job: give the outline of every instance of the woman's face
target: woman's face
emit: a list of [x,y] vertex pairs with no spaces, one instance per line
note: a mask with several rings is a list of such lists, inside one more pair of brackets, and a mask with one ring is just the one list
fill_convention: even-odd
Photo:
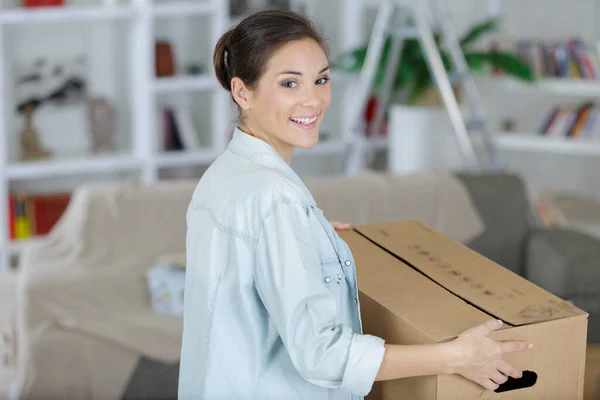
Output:
[[326,55],[318,43],[311,39],[289,42],[273,54],[255,90],[244,89],[233,93],[243,95],[241,128],[271,144],[287,162],[290,163],[294,147],[309,148],[315,145],[318,141],[320,123],[331,102],[330,71]]

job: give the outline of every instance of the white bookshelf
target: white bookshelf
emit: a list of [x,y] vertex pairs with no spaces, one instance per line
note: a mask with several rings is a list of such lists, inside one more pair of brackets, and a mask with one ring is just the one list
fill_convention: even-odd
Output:
[[220,89],[220,87],[216,79],[213,75],[206,74],[206,75],[187,77],[188,76],[178,77],[180,76],[155,79],[153,83],[153,90],[157,93],[162,93],[194,91],[206,91]]
[[[8,194],[14,182],[34,182],[41,179],[54,179],[61,180],[73,177],[85,180],[96,176],[127,173],[136,175],[145,183],[149,184],[159,180],[162,170],[208,165],[224,150],[228,141],[228,127],[234,116],[229,94],[220,87],[212,70],[212,52],[219,37],[241,18],[230,19],[228,0],[193,0],[171,1],[133,0],[124,3],[107,5],[67,5],[60,7],[27,9],[18,7],[0,9],[0,100],[0,211],[0,269],[7,267],[10,255],[42,239],[8,240]],[[41,26],[59,29],[74,25],[86,27],[96,23],[104,24],[102,32],[119,41],[127,40],[126,69],[129,100],[126,107],[130,113],[130,127],[126,133],[131,144],[111,154],[63,156],[32,162],[15,161],[14,148],[9,150],[9,138],[14,141],[18,131],[6,121],[11,119],[9,100],[5,95],[7,86],[6,77],[11,68],[6,61],[10,58],[6,47],[7,30],[16,27],[36,28]],[[158,146],[157,110],[164,99],[184,98],[188,99],[199,95],[210,107],[210,122],[197,128],[203,148],[187,151],[162,151]],[[201,75],[183,75],[179,72],[174,76],[155,78],[154,73],[154,42],[158,25],[175,22],[175,37],[187,34],[183,26],[207,26],[207,35],[193,35],[192,43],[195,49],[198,41],[203,40],[201,47],[208,50],[202,56],[206,69]],[[330,137],[309,150],[301,150],[296,153],[300,159],[305,155],[314,155],[326,158],[341,156],[346,153],[353,138],[348,126],[347,104],[350,100],[356,77],[346,76],[337,77],[334,73],[334,79],[341,89],[341,114],[334,116],[335,126]],[[340,52],[361,44],[364,37],[364,25],[361,20],[364,5],[361,0],[336,0],[342,11],[332,33],[338,38],[336,52]],[[323,17],[319,2],[304,0],[307,4],[306,13],[327,28],[329,20],[318,20]],[[113,30],[120,26],[125,26],[128,37],[117,37]],[[381,148],[386,145],[381,141],[368,143],[372,147]],[[112,46],[110,39],[105,39],[105,45]]]
[[582,97],[600,97],[600,81],[579,79],[550,79],[546,78],[541,80],[533,85],[527,85],[527,84],[511,80],[508,83],[507,89],[516,91],[525,90],[535,90],[540,93],[545,93],[559,95],[564,95]]
[[214,2],[182,1],[180,2],[166,3],[153,5],[151,12],[157,18],[165,17],[163,18],[174,17],[187,16],[210,15],[220,7]]
[[6,178],[9,180],[21,180],[62,177],[74,174],[77,175],[87,175],[111,172],[140,171],[143,164],[141,160],[126,154],[121,155],[117,154],[112,154],[108,155],[99,155],[92,157],[86,157],[56,160],[47,160],[28,162],[22,162],[9,164],[6,169]]
[[515,133],[502,133],[497,135],[496,140],[499,147],[504,150],[516,150],[525,152],[529,152],[549,154],[581,156],[600,157],[600,140],[596,140],[581,138],[550,137],[537,134]]
[[20,9],[6,9],[0,10],[0,24],[5,25],[44,23],[61,23],[94,21],[126,19],[134,17],[136,13],[135,9],[130,6],[116,6],[112,7],[90,6],[70,6],[58,8]]
[[481,76],[476,78],[476,81],[484,85],[493,84],[509,92],[517,94],[522,93],[534,93],[542,95],[546,94],[557,96],[584,97],[600,98],[600,80],[573,79],[543,78],[531,83],[523,82],[512,78],[496,77]]
[[[0,257],[0,270],[8,267],[10,255],[41,239],[9,240],[8,195],[12,184],[47,179],[61,179],[71,177],[85,179],[106,174],[134,173],[144,182],[149,184],[159,179],[161,169],[210,164],[226,146],[228,125],[232,118],[229,96],[217,83],[212,72],[212,50],[219,37],[229,26],[229,2],[221,0],[157,2],[150,0],[133,0],[129,3],[108,5],[101,4],[80,6],[74,5],[30,9],[13,7],[0,9]],[[15,27],[61,29],[71,25],[88,26],[102,22],[102,32],[114,36],[114,30],[124,26],[127,37],[117,37],[128,44],[126,70],[121,72],[127,76],[128,96],[129,127],[125,131],[129,145],[110,154],[85,154],[69,157],[61,155],[44,160],[29,162],[15,161],[14,145],[12,151],[8,143],[15,140],[15,125],[8,122],[12,119],[10,97],[4,96],[11,83],[6,81],[7,74],[12,73],[7,43],[7,30]],[[194,37],[194,41],[204,40],[203,48],[209,49],[201,59],[207,69],[203,75],[177,75],[165,78],[154,78],[154,42],[156,38],[155,25],[161,21],[172,20],[178,26],[180,19],[193,20],[197,18],[208,21],[206,36]],[[201,93],[210,106],[211,122],[207,127],[197,127],[201,141],[209,143],[209,148],[192,151],[164,152],[157,145],[157,109],[160,97],[180,95],[185,96],[189,93]],[[88,50],[93,55],[94,47]]]
[[157,168],[168,168],[199,165],[206,165],[213,161],[217,155],[214,150],[196,150],[198,151],[180,152],[176,151],[168,152],[160,155],[156,158]]

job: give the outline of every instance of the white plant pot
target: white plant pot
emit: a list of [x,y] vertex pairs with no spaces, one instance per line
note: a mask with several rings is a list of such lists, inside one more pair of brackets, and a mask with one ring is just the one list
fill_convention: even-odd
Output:
[[416,107],[397,105],[391,105],[389,111],[388,138],[388,164],[389,172],[399,174],[415,173],[423,171],[442,170],[454,170],[462,168],[463,164],[446,109],[442,107]]

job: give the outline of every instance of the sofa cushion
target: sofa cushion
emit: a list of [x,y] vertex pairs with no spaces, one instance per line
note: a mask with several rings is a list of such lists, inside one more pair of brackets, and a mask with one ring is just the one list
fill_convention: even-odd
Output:
[[469,247],[505,267],[519,274],[523,273],[524,244],[531,227],[531,217],[528,199],[524,184],[519,176],[508,173],[460,173],[456,175],[467,188],[473,202],[477,208],[486,228],[482,234],[468,243]]
[[532,232],[528,240],[526,259],[525,277],[538,285],[562,298],[569,299],[575,296],[590,297],[600,297],[600,240],[576,231],[565,229],[540,229]]
[[483,233],[484,225],[463,184],[453,174],[433,172],[398,175],[370,172],[366,172],[351,177],[327,176],[302,178],[318,204],[328,219],[346,222],[354,225],[413,219],[421,222],[460,242],[466,242]]

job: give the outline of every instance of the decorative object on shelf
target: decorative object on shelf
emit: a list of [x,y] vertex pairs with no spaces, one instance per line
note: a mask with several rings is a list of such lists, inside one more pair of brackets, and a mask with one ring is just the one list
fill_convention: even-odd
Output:
[[92,98],[88,104],[89,117],[92,136],[92,153],[109,153],[115,150],[114,140],[115,128],[115,113],[114,109],[108,101],[104,98]]
[[35,160],[46,159],[52,156],[52,154],[49,150],[45,149],[40,140],[38,133],[33,124],[33,114],[37,105],[34,101],[27,104],[22,104],[22,112],[24,119],[24,126],[20,133],[20,143],[21,147],[20,152],[20,159],[24,161],[31,161]]
[[29,207],[28,198],[23,189],[19,189],[11,199],[11,204],[12,208],[10,218],[11,225],[10,230],[11,238],[19,240],[30,238],[32,235],[32,231],[30,221],[31,221],[30,214],[31,208]]
[[[432,104],[430,95],[438,99],[436,103],[441,104],[426,60],[420,44],[419,39],[410,38],[405,40],[397,70],[392,94],[396,97],[404,98],[406,103],[412,105],[419,105],[421,101],[426,101],[426,104]],[[469,67],[472,71],[481,71],[487,66],[501,70],[505,74],[510,75],[525,81],[534,81],[535,77],[530,67],[515,54],[510,52],[471,50],[470,46],[486,33],[495,30],[499,23],[499,18],[491,18],[475,25],[459,40]],[[340,54],[333,64],[334,67],[349,72],[359,72],[362,68],[366,57],[367,45]],[[391,36],[388,34],[378,72],[375,78],[375,87],[378,88],[382,83],[391,45]],[[449,53],[442,48],[443,38],[440,34],[436,34],[435,39],[442,55],[442,59],[450,74],[452,73]]]
[[[364,124],[365,122],[367,136],[372,136],[373,133],[371,127],[374,122],[379,101],[378,96],[371,96],[369,99],[365,108],[364,117]],[[380,128],[380,132],[377,133],[377,135],[382,136],[387,136],[387,121],[383,121]]]
[[205,68],[203,64],[199,63],[191,63],[187,65],[186,70],[187,74],[196,76],[199,75],[203,74],[205,72]]
[[517,123],[515,119],[511,118],[507,118],[502,121],[502,131],[505,132],[516,132],[517,130]]
[[31,62],[27,62],[23,65],[16,65],[15,70],[20,72],[16,79],[17,109],[21,110],[23,106],[35,103],[40,106],[46,104],[62,106],[80,103],[87,100],[87,61],[85,56],[76,56],[65,60],[52,62],[44,57],[37,58]]
[[267,7],[273,9],[284,9],[289,10],[291,7],[291,1],[289,0],[268,0]]
[[155,43],[155,69],[156,77],[160,77],[173,76],[176,70],[175,65],[175,61],[172,46],[168,41],[164,40],[157,40]]
[[242,16],[248,12],[248,0],[230,0],[230,12],[231,16],[236,17]]

